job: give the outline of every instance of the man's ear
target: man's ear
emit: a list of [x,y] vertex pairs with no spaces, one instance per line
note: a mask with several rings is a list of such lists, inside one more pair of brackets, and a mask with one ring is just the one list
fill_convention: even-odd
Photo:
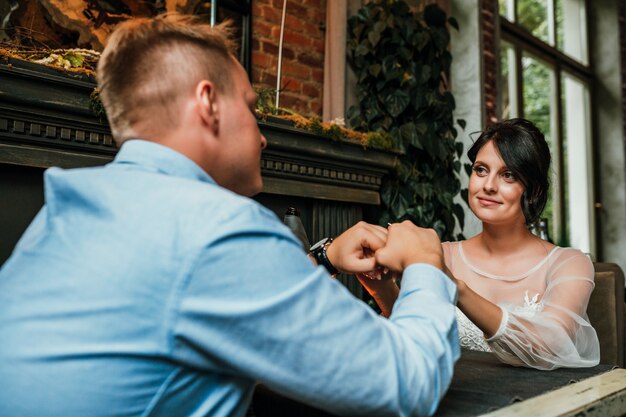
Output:
[[217,101],[217,93],[214,84],[206,80],[203,80],[197,84],[195,91],[195,97],[200,119],[204,125],[208,128],[215,134],[217,134],[219,130],[219,107]]

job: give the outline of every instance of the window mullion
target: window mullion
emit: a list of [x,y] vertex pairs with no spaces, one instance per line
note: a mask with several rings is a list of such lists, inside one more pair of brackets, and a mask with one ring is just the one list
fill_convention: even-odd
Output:
[[517,113],[518,117],[524,117],[524,69],[522,65],[522,47],[518,44],[513,44],[515,48],[515,85],[517,89],[516,100],[517,98]]
[[525,30],[506,20],[501,19],[501,38],[515,45],[520,44],[524,49],[536,56],[547,62],[553,63],[560,62],[568,71],[573,73],[578,77],[587,80],[591,80],[592,76],[590,67],[584,65],[578,62],[532,35]]
[[553,191],[556,188],[558,195],[555,195],[555,202],[556,206],[554,212],[556,215],[554,227],[555,234],[554,239],[557,243],[564,240],[565,236],[567,217],[565,199],[565,182],[563,142],[565,140],[564,136],[563,121],[562,92],[562,71],[561,67],[558,63],[555,67],[555,72],[556,84],[555,88],[556,92],[556,107],[557,131],[555,143],[557,178],[558,183],[557,187],[553,187]]

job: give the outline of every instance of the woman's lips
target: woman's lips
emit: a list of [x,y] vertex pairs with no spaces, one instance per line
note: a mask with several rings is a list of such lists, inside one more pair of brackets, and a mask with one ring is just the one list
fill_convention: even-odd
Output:
[[477,197],[478,200],[481,205],[486,206],[496,206],[501,204],[500,202],[490,199],[487,198]]

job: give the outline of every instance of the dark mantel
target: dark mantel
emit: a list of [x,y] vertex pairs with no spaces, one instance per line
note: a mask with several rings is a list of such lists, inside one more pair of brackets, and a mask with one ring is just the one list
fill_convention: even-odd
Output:
[[[118,151],[105,120],[100,120],[90,108],[90,96],[96,86],[94,78],[85,74],[68,72],[17,59],[0,57],[0,196],[0,264],[4,261],[23,230],[43,203],[43,192],[41,176],[43,169],[53,166],[68,168],[102,165],[112,160]],[[391,170],[396,162],[396,155],[385,151],[365,149],[359,144],[332,140],[297,129],[279,120],[259,122],[261,130],[268,140],[268,146],[262,156],[263,192],[256,199],[282,216],[287,206],[294,205],[298,207],[311,241],[330,235],[335,235],[365,217],[363,213],[380,204],[379,191],[383,176]],[[360,294],[360,286],[348,284],[352,291]]]

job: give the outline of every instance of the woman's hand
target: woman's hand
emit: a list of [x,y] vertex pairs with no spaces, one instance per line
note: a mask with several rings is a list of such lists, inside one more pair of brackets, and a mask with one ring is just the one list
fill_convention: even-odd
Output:
[[379,280],[370,278],[361,274],[355,274],[361,284],[372,297],[379,307],[383,316],[388,317],[390,316],[394,304],[399,294],[399,289],[394,279],[383,279]]

